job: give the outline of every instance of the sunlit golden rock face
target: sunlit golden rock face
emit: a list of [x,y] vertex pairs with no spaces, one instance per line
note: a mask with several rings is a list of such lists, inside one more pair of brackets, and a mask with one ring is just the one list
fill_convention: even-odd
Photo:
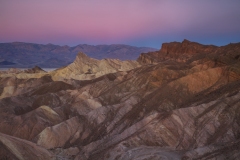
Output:
[[83,53],[79,52],[74,62],[72,63],[68,66],[61,69],[59,69],[51,73],[51,76],[52,74],[54,80],[63,79],[68,79],[87,80],[94,79],[109,73],[115,73],[121,71],[128,71],[135,68],[140,66],[139,62],[133,61],[121,61],[117,59],[104,59],[100,60],[94,59],[89,57]]
[[[147,59],[138,63],[136,61],[124,62],[117,60],[96,60],[88,57],[81,52],[74,62],[66,67],[46,74],[40,78],[30,78],[22,79],[18,77],[5,77],[0,79],[1,88],[0,113],[0,158],[30,159],[38,157],[34,159],[87,159],[91,160],[106,159],[119,159],[123,160],[134,159],[191,159],[195,158],[204,159],[212,158],[221,159],[236,159],[240,156],[239,152],[240,140],[240,111],[239,106],[240,92],[240,63],[239,59],[240,51],[239,44],[231,44],[223,47],[207,46],[185,40],[181,43],[174,42],[169,45],[164,44],[162,49],[154,55],[149,52],[146,56],[155,60],[154,56],[165,58],[157,59],[154,63]],[[161,56],[164,52],[168,52],[169,55]]]

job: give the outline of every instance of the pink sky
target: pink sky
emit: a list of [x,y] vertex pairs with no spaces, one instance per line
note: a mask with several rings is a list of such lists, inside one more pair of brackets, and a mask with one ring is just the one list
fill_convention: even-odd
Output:
[[171,41],[180,41],[185,38],[204,43],[210,43],[220,45],[223,43],[240,41],[240,1],[208,0],[197,1],[189,0],[113,0],[46,0],[36,1],[30,0],[0,0],[0,43],[7,42],[18,41],[48,44],[46,43],[74,45],[83,43],[92,44],[104,44],[121,43],[139,46],[149,46],[159,48],[162,42]]

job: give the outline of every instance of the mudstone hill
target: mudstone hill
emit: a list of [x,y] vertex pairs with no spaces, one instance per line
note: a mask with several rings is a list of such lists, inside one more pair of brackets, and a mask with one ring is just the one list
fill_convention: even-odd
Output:
[[78,53],[74,62],[66,66],[50,72],[46,72],[37,67],[23,71],[13,70],[0,72],[0,159],[40,159],[44,160],[57,159],[96,160],[123,160],[196,159],[238,159],[240,155],[240,43],[230,44],[219,47],[211,45],[205,45],[185,40],[181,42],[164,43],[159,51],[140,54],[137,60],[122,61],[117,59],[104,59],[100,60],[88,57],[85,53]]

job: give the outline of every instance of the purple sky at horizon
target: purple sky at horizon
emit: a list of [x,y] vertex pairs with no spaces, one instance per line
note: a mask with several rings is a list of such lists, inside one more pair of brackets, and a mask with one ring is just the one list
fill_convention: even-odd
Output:
[[203,0],[199,1],[187,0],[91,0],[43,0],[39,1],[25,0],[20,1],[16,0],[0,0],[0,43],[17,41],[46,44],[50,43],[54,44],[74,46],[80,44],[90,44],[94,45],[101,44],[126,44],[136,46],[143,46],[159,48],[163,42],[180,41],[187,39],[205,44],[224,45],[231,43],[240,42],[240,0],[227,1],[223,0]]

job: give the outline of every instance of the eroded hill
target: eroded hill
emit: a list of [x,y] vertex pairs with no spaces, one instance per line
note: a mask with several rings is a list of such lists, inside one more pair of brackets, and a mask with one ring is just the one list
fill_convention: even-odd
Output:
[[[92,160],[105,159],[127,160],[162,159],[238,159],[240,155],[240,107],[240,80],[240,59],[240,44],[232,44],[221,47],[203,45],[185,40],[181,43],[163,44],[161,51],[140,55],[138,62],[123,62],[112,60],[98,60],[92,59],[81,53],[71,65],[50,73],[26,73],[24,77],[17,74],[3,75],[0,80],[1,84],[0,117],[0,158],[19,159],[88,159]],[[12,87],[13,92],[4,97],[6,87]],[[58,74],[63,78],[56,78]],[[81,79],[85,75],[85,80]],[[32,77],[26,76],[32,74]]]

